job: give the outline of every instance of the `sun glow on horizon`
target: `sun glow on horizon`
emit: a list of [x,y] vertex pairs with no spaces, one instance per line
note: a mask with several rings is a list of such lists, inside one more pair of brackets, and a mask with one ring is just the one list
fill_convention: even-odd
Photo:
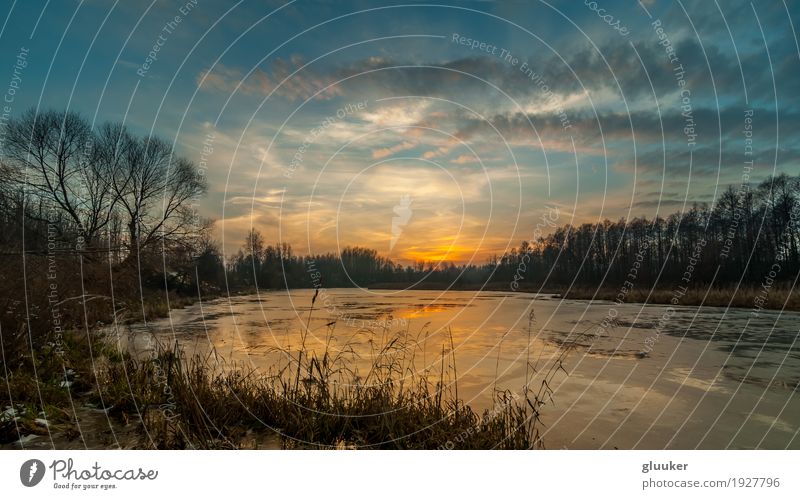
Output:
[[454,263],[467,261],[474,257],[477,249],[465,246],[449,245],[447,246],[433,246],[429,247],[423,246],[411,246],[401,253],[401,260],[416,262],[429,262],[437,264],[452,262]]

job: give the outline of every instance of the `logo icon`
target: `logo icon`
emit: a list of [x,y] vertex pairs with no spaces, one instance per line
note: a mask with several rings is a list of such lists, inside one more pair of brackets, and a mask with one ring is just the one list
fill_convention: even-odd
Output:
[[410,195],[405,195],[400,198],[399,204],[394,207],[393,210],[396,216],[392,217],[392,224],[391,231],[392,235],[390,243],[390,252],[393,249],[402,233],[402,227],[406,226],[410,220],[412,213],[411,207],[412,199]]
[[40,483],[45,473],[45,466],[43,462],[37,459],[31,459],[24,462],[20,469],[20,479],[23,485],[27,487],[33,487]]

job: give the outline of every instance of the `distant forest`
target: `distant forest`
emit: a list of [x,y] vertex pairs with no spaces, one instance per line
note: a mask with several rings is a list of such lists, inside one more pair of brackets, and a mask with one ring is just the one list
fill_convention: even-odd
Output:
[[446,262],[418,262],[407,267],[380,256],[374,249],[349,247],[337,254],[299,255],[288,245],[268,245],[256,230],[249,232],[240,250],[226,260],[211,234],[213,222],[199,217],[196,209],[206,190],[205,173],[189,160],[174,154],[173,145],[154,136],[138,137],[116,122],[95,126],[76,113],[55,111],[29,112],[4,124],[0,162],[0,329],[20,334],[25,330],[51,330],[55,327],[84,327],[118,318],[133,319],[162,314],[186,297],[213,296],[232,290],[397,285],[419,283],[433,287],[511,289],[551,289],[570,286],[613,288],[623,286],[668,288],[675,285],[733,287],[740,283],[755,288],[765,284],[788,287],[800,272],[800,178],[781,174],[753,186],[728,187],[713,206],[694,204],[691,209],[662,218],[607,221],[598,224],[552,227],[552,232],[484,262],[464,266]]
[[764,281],[772,285],[793,282],[800,270],[800,178],[783,174],[766,179],[753,189],[746,185],[727,188],[712,209],[706,204],[695,204],[687,211],[653,219],[639,218],[573,226],[565,225],[534,241],[525,241],[507,253],[475,265],[456,265],[451,262],[418,262],[411,266],[397,265],[370,248],[347,247],[337,254],[330,253],[312,256],[295,255],[289,245],[266,245],[260,233],[254,230],[249,233],[242,248],[227,264],[228,279],[236,286],[274,288],[291,287],[345,287],[395,283],[438,283],[458,287],[491,284],[493,289],[528,289],[542,287],[582,286],[586,287],[634,285],[645,288],[674,286],[678,284],[757,287]]

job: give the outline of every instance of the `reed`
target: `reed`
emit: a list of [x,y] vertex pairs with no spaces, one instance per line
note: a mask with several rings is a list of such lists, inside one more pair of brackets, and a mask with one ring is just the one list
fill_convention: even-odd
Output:
[[[459,398],[456,358],[457,346],[451,330],[447,330],[435,370],[425,363],[430,336],[425,325],[420,331],[368,331],[373,353],[370,362],[360,362],[352,341],[333,348],[336,321],[325,324],[324,347],[319,351],[306,347],[312,308],[296,350],[277,351],[284,360],[265,373],[239,365],[226,364],[212,352],[205,356],[188,356],[176,345],[158,344],[152,357],[140,360],[115,349],[111,342],[89,341],[87,336],[70,336],[68,355],[59,359],[43,354],[38,361],[38,383],[49,387],[39,400],[30,396],[32,384],[37,381],[31,373],[9,378],[11,405],[24,403],[27,414],[38,414],[44,405],[52,427],[77,438],[78,421],[69,403],[80,403],[102,408],[114,424],[137,427],[139,436],[134,448],[196,449],[276,447],[281,448],[472,449],[528,449],[545,447],[539,432],[543,407],[552,401],[552,383],[572,347],[572,340],[566,341],[552,362],[531,361],[530,350],[526,355],[526,381],[518,392],[493,386],[493,407],[479,415]],[[22,417],[12,426],[7,420],[0,428],[0,439],[6,442],[18,439],[21,432],[30,431],[30,418]],[[60,373],[68,369],[77,373],[69,390],[56,389]],[[532,314],[528,325],[529,347],[535,320]],[[530,388],[537,373],[541,375],[539,387]],[[52,378],[42,380],[43,371]],[[417,366],[421,356],[424,368]]]

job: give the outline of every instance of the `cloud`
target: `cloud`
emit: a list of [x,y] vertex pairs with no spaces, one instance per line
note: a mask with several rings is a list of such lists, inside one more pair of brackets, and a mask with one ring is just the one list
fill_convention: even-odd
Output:
[[393,146],[373,150],[372,155],[372,159],[382,159],[386,157],[390,156],[398,152],[414,148],[416,146],[413,142],[405,141],[404,142],[397,144]]
[[375,103],[366,111],[362,113],[359,117],[368,123],[378,127],[399,127],[415,125],[419,125],[430,113],[432,102],[424,99],[399,99],[392,101],[383,101],[379,104]]
[[454,159],[449,162],[456,164],[462,165],[467,164],[478,163],[480,160],[480,158],[476,156],[468,154],[463,154]]
[[281,189],[268,189],[264,195],[248,196],[233,196],[228,198],[227,202],[232,205],[246,206],[247,207],[252,206],[255,208],[279,208],[287,189],[283,188]]
[[295,74],[303,65],[303,60],[298,57],[294,57],[290,60],[277,59],[272,65],[270,71],[265,71],[257,68],[248,74],[243,70],[229,67],[221,63],[199,73],[197,79],[198,86],[205,90],[229,93],[237,91],[245,94],[262,96],[277,95],[291,101],[302,100],[312,97],[319,100],[328,100],[342,93],[336,86],[323,90],[329,83],[329,79],[326,75],[318,73],[309,68],[301,70]]

